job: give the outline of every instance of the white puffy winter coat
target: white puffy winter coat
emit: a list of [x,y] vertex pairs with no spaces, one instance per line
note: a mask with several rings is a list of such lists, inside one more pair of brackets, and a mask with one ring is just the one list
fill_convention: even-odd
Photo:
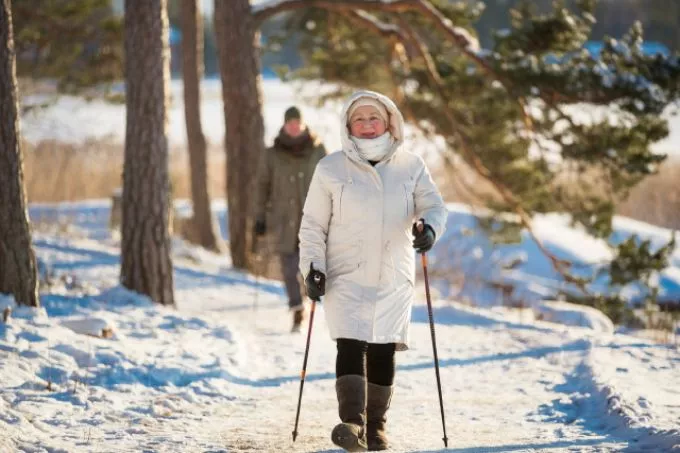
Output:
[[[326,293],[323,303],[331,338],[349,338],[375,343],[397,343],[397,350],[407,349],[415,273],[415,251],[412,246],[413,237],[411,231],[414,221],[421,218],[434,229],[437,239],[443,235],[447,213],[443,201],[422,158],[399,148],[403,141],[404,120],[394,103],[386,97],[375,92],[361,91],[352,96],[342,110],[342,152],[331,153],[320,161],[315,170],[304,207],[300,230],[300,270],[305,277],[310,272],[310,264],[326,274]],[[360,156],[346,126],[348,108],[357,99],[366,95],[382,101],[390,114],[390,129],[396,141],[385,158],[374,167]]]

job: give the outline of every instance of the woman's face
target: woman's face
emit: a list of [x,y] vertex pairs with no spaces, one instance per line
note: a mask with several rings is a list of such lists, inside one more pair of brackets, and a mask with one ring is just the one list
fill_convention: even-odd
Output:
[[367,139],[379,137],[385,133],[386,129],[386,124],[375,107],[369,105],[365,105],[357,108],[352,114],[349,120],[350,134],[355,137]]

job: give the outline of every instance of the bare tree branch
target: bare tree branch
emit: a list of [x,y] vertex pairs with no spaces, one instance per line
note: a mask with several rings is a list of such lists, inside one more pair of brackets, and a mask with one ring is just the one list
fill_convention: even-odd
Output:
[[[478,47],[478,42],[465,30],[455,26],[428,1],[424,0],[291,0],[280,0],[280,1],[267,3],[253,6],[251,11],[255,22],[258,26],[266,19],[284,11],[314,7],[328,10],[343,11],[355,11],[359,9],[366,11],[377,11],[399,13],[410,11],[417,11],[433,20],[435,25],[457,44],[459,48],[464,49],[472,56],[479,58],[474,52]],[[480,63],[487,64],[480,59]]]

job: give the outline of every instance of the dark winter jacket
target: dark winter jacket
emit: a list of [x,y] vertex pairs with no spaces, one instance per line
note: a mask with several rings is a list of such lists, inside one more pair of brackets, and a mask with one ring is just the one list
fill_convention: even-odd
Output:
[[292,253],[298,248],[298,232],[302,215],[302,210],[314,170],[318,161],[326,155],[326,151],[320,140],[306,129],[299,137],[293,138],[286,134],[282,129],[274,142],[273,146],[266,150],[259,163],[254,201],[255,220],[265,220],[267,232],[276,248],[271,252]]

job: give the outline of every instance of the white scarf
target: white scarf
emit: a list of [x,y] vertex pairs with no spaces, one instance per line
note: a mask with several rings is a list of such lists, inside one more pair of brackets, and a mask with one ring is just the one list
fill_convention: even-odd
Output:
[[394,142],[392,135],[388,131],[382,135],[378,137],[370,139],[364,139],[352,136],[351,139],[356,145],[360,156],[367,161],[380,161],[388,154]]

